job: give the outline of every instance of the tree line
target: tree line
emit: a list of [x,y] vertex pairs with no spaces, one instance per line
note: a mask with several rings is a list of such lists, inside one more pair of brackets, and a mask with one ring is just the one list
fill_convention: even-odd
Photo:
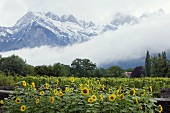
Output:
[[52,65],[46,65],[34,66],[27,64],[26,60],[24,60],[18,56],[17,55],[13,55],[6,57],[2,57],[0,54],[0,71],[4,72],[7,76],[10,75],[16,76],[19,75],[25,76],[28,75],[36,75],[45,76],[43,75],[59,77],[62,76],[66,76],[89,77],[126,77],[124,73],[125,72],[132,72],[130,77],[145,77],[143,76],[150,77],[170,77],[170,63],[168,59],[167,60],[166,52],[158,53],[158,55],[151,56],[147,50],[145,61],[145,65],[143,66],[139,66],[135,68],[131,68],[125,69],[125,70],[118,66],[112,66],[106,69],[104,68],[98,68],[95,63],[92,62],[88,59],[84,59],[76,58],[76,59],[72,61],[71,65],[67,65],[59,63],[55,63]]

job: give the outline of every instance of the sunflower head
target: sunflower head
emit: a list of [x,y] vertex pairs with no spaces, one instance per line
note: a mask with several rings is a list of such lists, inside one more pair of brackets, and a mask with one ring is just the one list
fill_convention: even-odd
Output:
[[66,87],[65,90],[65,92],[69,92],[69,87]]
[[61,96],[59,97],[63,96],[63,93],[61,89],[58,93],[58,96]]
[[0,104],[3,105],[4,103],[3,99],[2,101],[1,99]]
[[136,95],[136,89],[134,88],[132,88],[132,94],[133,96]]
[[163,111],[163,107],[161,105],[157,106],[159,107],[159,113],[161,113]]
[[141,111],[143,108],[141,105],[140,107]]
[[120,100],[123,100],[124,99],[124,95],[123,92],[120,96]]
[[39,99],[36,99],[36,102],[34,103],[38,104],[39,103]]
[[152,86],[150,86],[149,89],[150,92],[152,92]]
[[106,89],[105,88],[104,83],[102,86],[102,90]]
[[103,96],[104,95],[100,94],[100,100],[103,101]]
[[15,101],[18,105],[19,104],[21,103],[21,99],[20,98],[16,98]]
[[140,103],[138,101],[138,97],[136,97],[135,102],[136,100],[136,104]]
[[33,82],[32,81],[31,85],[34,89],[35,87],[35,83]]
[[87,87],[86,87],[84,88],[83,88],[81,92],[83,94],[81,95],[87,96],[89,93],[89,91]]
[[75,81],[74,77],[70,77],[70,81],[73,83]]
[[116,98],[116,95],[115,94],[111,94],[112,95],[109,95],[108,99],[110,100],[108,101],[114,102]]
[[93,100],[90,96],[90,98],[88,98],[88,102],[91,103],[93,102]]
[[51,104],[55,103],[54,102],[54,97],[50,97],[50,99],[49,99]]
[[25,81],[22,81],[22,84],[25,88],[27,84]]
[[54,95],[57,95],[58,93],[57,89],[54,89],[53,93],[54,91]]
[[48,88],[49,90],[49,84],[47,82],[45,86],[47,90]]
[[42,96],[45,94],[44,91],[41,91],[40,94]]
[[26,106],[24,105],[23,105],[20,107],[20,111],[24,112],[26,110]]
[[98,98],[94,95],[91,96],[91,97],[93,101],[96,101],[97,99]]
[[146,92],[146,90],[143,90],[141,96],[145,96]]

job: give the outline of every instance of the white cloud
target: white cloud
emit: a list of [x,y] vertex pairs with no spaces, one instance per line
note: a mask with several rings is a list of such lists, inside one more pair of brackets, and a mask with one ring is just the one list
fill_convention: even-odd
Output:
[[79,18],[80,19],[90,20],[98,22],[104,23],[111,20],[112,19],[114,14],[118,12],[121,12],[129,14],[138,15],[138,16],[144,13],[145,12],[152,12],[161,8],[167,13],[170,13],[170,1],[168,0],[118,0],[1,0],[0,3],[0,17],[2,17],[0,21],[0,25],[6,26],[10,26],[14,25],[17,20],[28,11],[51,11],[59,15],[68,14],[72,14]]
[[121,27],[116,31],[113,31],[107,32],[102,35],[95,37],[91,40],[87,42],[81,44],[77,44],[72,46],[68,46],[63,48],[54,47],[56,48],[50,48],[45,46],[43,47],[31,49],[23,49],[15,51],[0,53],[3,56],[8,56],[13,54],[17,54],[18,55],[24,59],[26,59],[28,63],[33,65],[52,64],[58,62],[60,62],[66,64],[71,64],[71,60],[72,61],[76,58],[87,58],[91,60],[92,62],[97,63],[98,66],[105,63],[114,62],[121,60],[126,60],[140,57],[143,55],[145,55],[147,50],[150,50],[150,52],[155,53],[170,49],[170,46],[168,42],[170,42],[170,37],[169,39],[170,33],[169,31],[170,27],[170,15],[165,15],[158,18],[153,18],[136,25],[128,25],[128,24]]

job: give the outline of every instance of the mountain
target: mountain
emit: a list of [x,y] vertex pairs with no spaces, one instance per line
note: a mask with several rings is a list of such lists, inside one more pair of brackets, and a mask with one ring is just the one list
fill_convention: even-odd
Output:
[[13,27],[0,27],[0,52],[5,51],[16,50],[24,48],[31,48],[38,47],[46,45],[51,47],[58,46],[65,47],[63,46],[71,45],[77,43],[81,43],[89,40],[95,36],[96,36],[108,31],[113,31],[117,30],[119,26],[126,24],[137,24],[146,19],[151,17],[160,16],[164,14],[164,11],[161,9],[157,11],[152,13],[146,13],[142,15],[139,17],[118,13],[114,16],[112,21],[108,24],[104,25],[95,24],[94,22],[87,22],[82,20],[78,20],[77,18],[72,15],[64,15],[60,16],[60,17],[51,12],[44,13],[40,12],[29,12],[19,19]]
[[78,20],[77,18],[72,15],[64,15],[60,17],[50,12],[45,13],[37,12],[29,12],[26,14],[20,19],[17,22],[13,27],[0,27],[0,51],[4,51],[15,50],[23,48],[32,48],[41,46],[45,45],[52,46],[65,46],[70,44],[79,43],[89,40],[92,37],[103,33],[109,30],[115,30],[118,28],[112,24],[108,25],[98,25],[92,22],[87,22],[82,20]]

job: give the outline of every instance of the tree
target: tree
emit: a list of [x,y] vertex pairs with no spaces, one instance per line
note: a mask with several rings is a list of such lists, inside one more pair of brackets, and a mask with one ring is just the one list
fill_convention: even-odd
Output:
[[123,76],[124,72],[124,71],[121,67],[117,66],[112,66],[107,69],[108,74],[112,77],[123,77],[124,75]]
[[23,59],[16,55],[11,55],[11,56],[4,58],[3,59],[1,55],[0,58],[0,70],[6,73],[7,76],[9,72],[10,73],[13,75],[17,74],[20,75],[24,75],[24,76],[28,74],[26,61],[23,60]]
[[134,69],[131,74],[131,77],[141,77],[145,75],[145,72],[142,66],[139,66],[135,68]]
[[145,70],[146,76],[150,77],[151,75],[151,61],[149,53],[149,51],[147,51],[145,62]]
[[75,75],[76,76],[82,77],[89,76],[90,76],[90,74],[94,71],[92,70],[96,69],[96,64],[92,63],[89,59],[82,59],[76,58],[71,64],[71,73]]

